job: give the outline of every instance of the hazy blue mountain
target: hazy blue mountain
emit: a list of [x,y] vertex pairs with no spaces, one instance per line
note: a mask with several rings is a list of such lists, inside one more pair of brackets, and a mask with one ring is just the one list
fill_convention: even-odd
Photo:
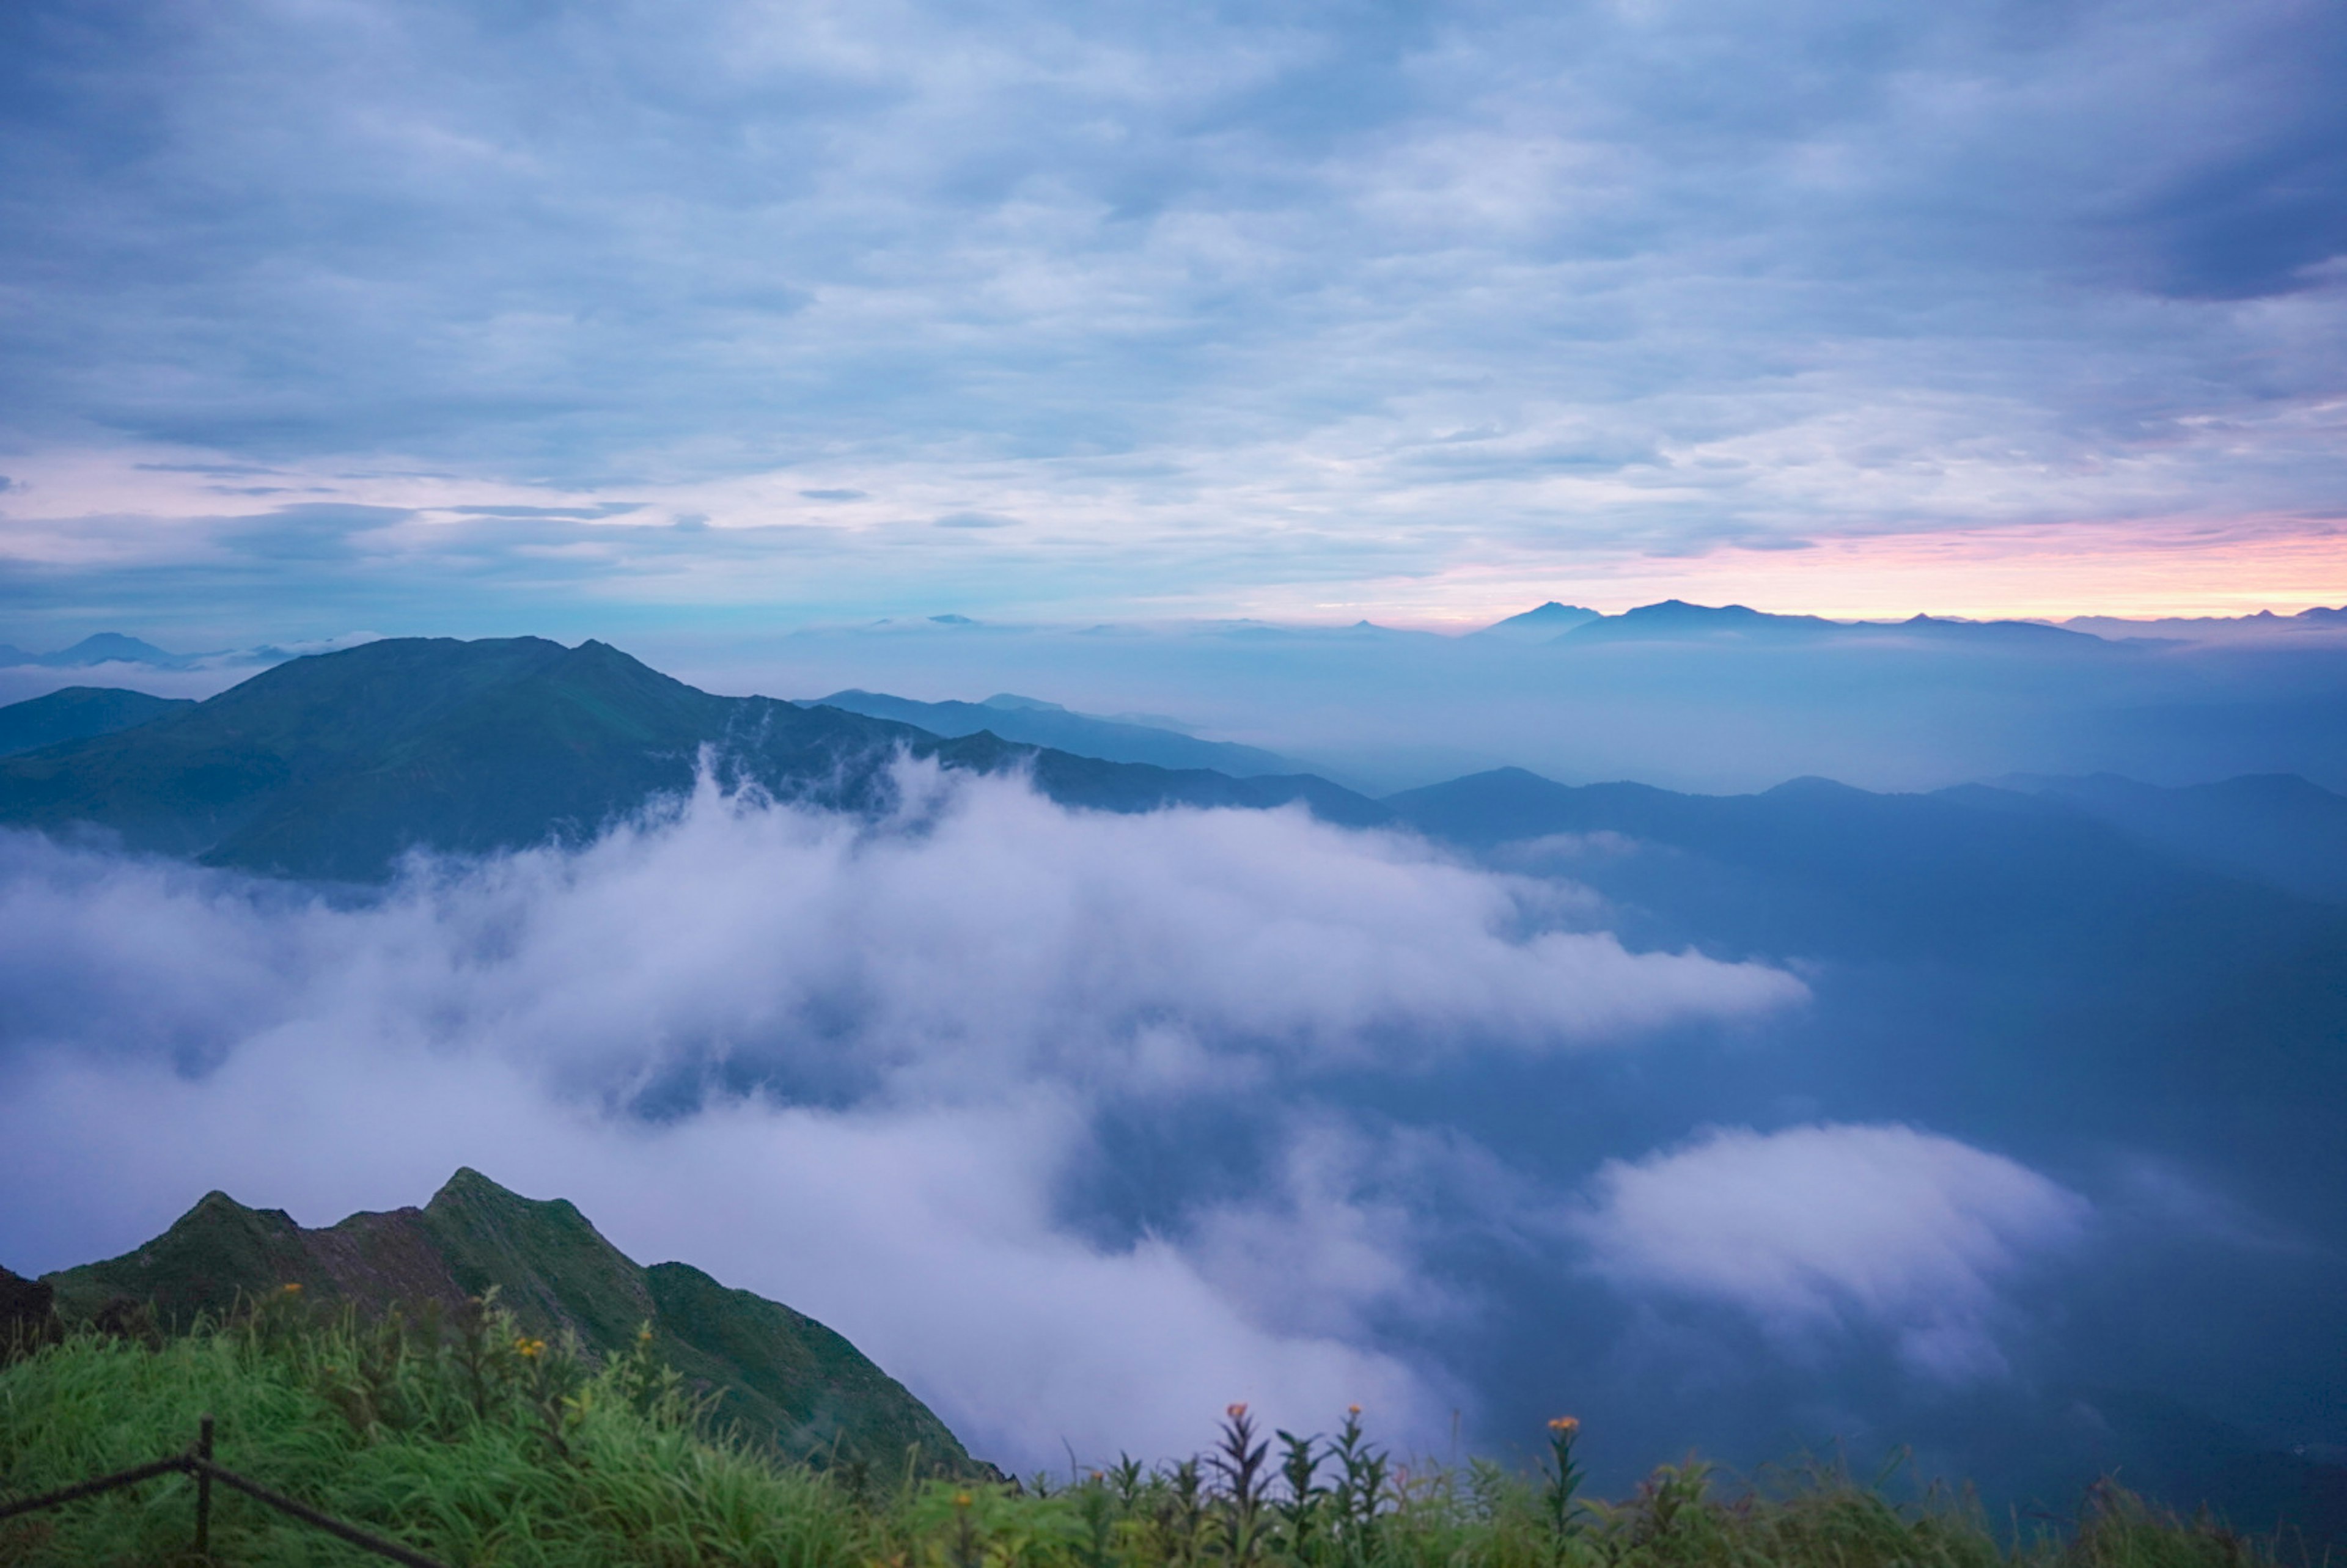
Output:
[[33,662],[52,668],[78,668],[110,662],[144,664],[162,668],[181,668],[189,661],[183,656],[173,654],[135,637],[108,631],[87,637],[71,647],[32,658]]
[[61,1316],[87,1319],[116,1300],[152,1305],[165,1326],[228,1314],[242,1304],[299,1284],[305,1303],[354,1305],[373,1316],[391,1308],[456,1310],[492,1289],[532,1334],[575,1333],[593,1353],[625,1352],[648,1323],[658,1352],[699,1388],[717,1397],[719,1416],[795,1457],[858,1459],[895,1472],[917,1446],[929,1468],[961,1473],[979,1469],[942,1421],[836,1332],[785,1307],[721,1284],[683,1263],[639,1266],[618,1250],[569,1202],[526,1200],[471,1169],[460,1169],[424,1207],[354,1214],[332,1226],[305,1230],[282,1211],[251,1209],[214,1191],[163,1234],[128,1255],[44,1276]]
[[[1966,1408],[1899,1405],[1902,1440],[1955,1453],[1991,1495],[2059,1503],[2108,1462],[2156,1464],[2145,1481],[2188,1509],[2204,1498],[2268,1526],[2280,1507],[2312,1531],[2339,1516],[2321,1494],[2337,1470],[2297,1462],[2287,1450],[2309,1439],[2331,1442],[2347,1397],[2347,1269],[2335,1243],[2347,1230],[2347,910],[2209,867],[2058,800],[1979,786],[1929,794],[1877,794],[1813,779],[1740,796],[1693,796],[1627,783],[1572,787],[1518,770],[1499,770],[1388,797],[1400,819],[1496,866],[1580,883],[1604,898],[1602,922],[1633,946],[1788,964],[1812,989],[1809,1004],[1724,1042],[1689,1041],[1611,1070],[1463,1073],[1418,1085],[1393,1112],[1471,1127],[1514,1148],[1581,1152],[1655,1146],[1703,1124],[1769,1127],[1815,1120],[1918,1126],[1997,1150],[2097,1194],[2099,1237],[2034,1319],[2025,1368]],[[1859,1380],[1821,1389],[1812,1373],[1791,1370],[1655,1418],[1643,1440],[1733,1448],[1807,1402],[1896,1403],[1896,1390]],[[1574,1345],[1626,1331],[1596,1313],[1576,1324],[1547,1300],[1493,1317],[1471,1376],[1500,1390],[1574,1374]],[[2162,1398],[2241,1433],[2207,1450],[2168,1441],[2128,1411]],[[1612,1421],[1645,1423],[1636,1378],[1625,1375],[1606,1397]],[[1501,1395],[1513,1419],[1535,1421],[1537,1399]]]
[[2294,774],[2247,775],[2215,783],[2174,788],[2151,785],[2107,773],[2082,777],[2015,775],[1998,782],[2003,787],[2068,804],[2134,837],[2198,864],[2245,876],[2311,897],[2347,902],[2347,799]]
[[1741,605],[1709,607],[1672,600],[1630,610],[1618,616],[1590,618],[1561,633],[1576,644],[1604,641],[1716,641],[1784,644],[1835,640],[1899,640],[2032,647],[2089,646],[2101,641],[2084,632],[2035,622],[2006,620],[1978,622],[1919,614],[1901,622],[1839,621],[1811,615],[1785,615],[1758,611]]
[[1334,821],[1382,821],[1383,807],[1309,775],[1254,779],[1100,761],[976,735],[953,739],[834,708],[713,695],[677,682],[598,641],[575,648],[528,638],[488,641],[390,640],[282,663],[208,701],[138,727],[0,760],[0,822],[61,831],[84,824],[116,832],[128,845],[273,874],[357,880],[378,878],[411,846],[475,854],[549,841],[581,842],[656,794],[689,790],[704,751],[727,784],[754,784],[780,796],[856,812],[880,808],[889,797],[888,764],[901,751],[970,770],[1029,767],[1040,789],[1064,804],[1126,812],[1175,804],[1271,806],[1300,801]]
[[1812,1022],[1852,1053],[1843,1065],[1868,1079],[1894,1071],[1888,1100],[1904,1113],[1942,1118],[1969,1104],[2004,1132],[2032,1123],[2066,1137],[2100,1123],[2114,1136],[2148,1135],[2154,1116],[2273,1176],[2279,1205],[2330,1213],[2343,1204],[2303,1189],[2310,1159],[2347,1179],[2347,911],[2206,868],[2055,800],[1979,788],[1925,795],[1875,794],[1820,780],[1799,780],[1754,795],[1698,797],[1625,783],[1571,787],[1518,770],[1501,770],[1388,798],[1400,820],[1501,863],[1569,876],[1604,894],[1624,933],[1645,944],[1834,966],[1839,977]]
[[124,730],[196,704],[191,700],[162,698],[134,691],[109,688],[69,687],[0,708],[0,756],[10,755],[67,742]]
[[1077,755],[1175,769],[1206,769],[1241,777],[1304,773],[1296,763],[1256,747],[1204,740],[1168,729],[1074,712],[1061,705],[1005,693],[977,703],[955,701],[929,702],[851,689],[818,700],[822,705],[910,724],[939,736],[957,737],[986,732],[1008,741],[1049,747]]
[[2347,628],[2347,606],[2334,608],[2314,607],[2288,617],[2267,610],[2239,617],[2173,617],[2141,620],[2098,616],[2072,617],[2060,623],[2065,627],[2108,639],[2135,638],[2181,638],[2188,640],[2239,634],[2280,633]]
[[1700,606],[1675,599],[1632,609],[1617,616],[1597,617],[1563,633],[1578,644],[1603,641],[1691,640],[1782,640],[1830,635],[1844,629],[1841,624],[1815,616],[1785,616],[1758,611],[1742,605]]
[[1529,611],[1509,617],[1481,630],[1477,635],[1518,641],[1545,641],[1577,626],[1601,618],[1596,610],[1551,600]]

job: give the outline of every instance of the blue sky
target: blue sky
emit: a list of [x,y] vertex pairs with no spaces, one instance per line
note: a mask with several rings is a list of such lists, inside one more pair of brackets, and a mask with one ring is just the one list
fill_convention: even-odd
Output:
[[27,0],[0,15],[0,628],[34,645],[108,624],[191,637],[840,621],[939,610],[1040,620],[1230,615],[1461,626],[1556,596],[1614,609],[1669,594],[1848,614],[2286,610],[2347,598],[2347,13],[2314,0],[2186,4],[1244,5],[93,4]]

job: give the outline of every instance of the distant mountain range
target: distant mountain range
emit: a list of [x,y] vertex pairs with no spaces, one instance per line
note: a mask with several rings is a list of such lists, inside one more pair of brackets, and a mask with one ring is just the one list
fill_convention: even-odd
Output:
[[2197,637],[2347,630],[2347,606],[2334,608],[2314,607],[2286,617],[2266,610],[2239,617],[2176,617],[2138,620],[2094,616],[2073,617],[2061,623],[2066,628],[2108,639]]
[[529,638],[489,641],[388,640],[280,664],[205,702],[117,731],[0,758],[0,823],[59,830],[88,825],[116,833],[126,845],[272,874],[358,881],[379,879],[412,847],[464,854],[589,838],[657,794],[689,791],[705,756],[729,786],[753,784],[783,798],[853,811],[881,810],[891,797],[890,764],[903,753],[981,773],[1025,767],[1040,791],[1061,804],[1121,812],[1178,804],[1266,807],[1300,802],[1330,821],[1367,825],[1389,815],[1373,802],[1311,775],[1235,779],[1218,773],[1111,762],[1011,743],[984,733],[953,738],[831,707],[712,695],[675,681],[596,641],[572,648]]
[[138,664],[164,669],[184,668],[193,661],[188,656],[175,655],[135,637],[109,632],[92,635],[67,648],[43,654],[33,653],[9,644],[0,643],[0,666],[32,666],[52,668],[83,668],[113,662]]
[[1899,621],[1850,620],[1758,611],[1742,605],[1706,606],[1672,599],[1610,615],[1553,601],[1481,629],[1480,636],[1517,642],[1684,641],[1742,641],[1771,643],[1880,639],[2052,648],[2130,639],[2302,628],[2347,630],[2347,609],[2312,608],[2289,618],[2264,611],[2246,617],[2133,620],[2106,617],[2075,617],[2058,624],[2018,620],[1973,620],[1919,614]]
[[366,634],[292,648],[268,645],[177,654],[137,637],[110,631],[91,635],[68,647],[45,653],[35,653],[15,645],[0,641],[0,668],[90,669],[112,663],[163,671],[246,668],[276,663],[309,653],[372,639]]
[[[1544,606],[1531,617],[1553,610],[1566,611],[1548,621],[1563,627],[1553,640],[1578,645],[1602,641],[1737,641],[1768,643],[1805,642],[1832,640],[1895,640],[2051,647],[2065,644],[2085,648],[2101,641],[2086,634],[2037,622],[2014,620],[1972,621],[1918,615],[1898,622],[1841,621],[1814,616],[1772,614],[1737,605],[1708,607],[1671,600],[1606,617],[1581,611],[1569,626],[1563,622],[1575,613],[1562,606]],[[1519,616],[1486,630],[1498,631],[1529,620]]]
[[657,1353],[716,1400],[718,1417],[795,1459],[864,1460],[895,1472],[917,1447],[927,1469],[958,1474],[982,1471],[939,1419],[837,1333],[788,1307],[718,1282],[682,1262],[641,1266],[620,1252],[569,1202],[526,1200],[471,1169],[460,1169],[424,1207],[354,1214],[330,1227],[305,1230],[282,1211],[249,1209],[220,1192],[210,1193],[163,1234],[128,1255],[46,1275],[58,1314],[69,1322],[96,1319],[115,1303],[153,1306],[165,1327],[227,1315],[242,1305],[299,1285],[304,1303],[353,1306],[370,1317],[392,1308],[458,1307],[493,1289],[527,1331],[541,1337],[569,1330],[599,1356],[628,1350],[649,1324]]
[[[1628,641],[1789,642],[1887,638],[1949,643],[2016,643],[2042,648],[2060,647],[2063,635],[2096,641],[2251,636],[2270,632],[2347,630],[2347,607],[2310,609],[2289,617],[2264,610],[2247,616],[2139,620],[2081,615],[2057,623],[2009,620],[1972,620],[1919,614],[1900,621],[1850,620],[1759,611],[1742,605],[1704,606],[1673,599],[1609,615],[1553,600],[1481,629],[1475,635],[1489,641],[1538,644],[1571,638],[1580,643]],[[1068,723],[1116,725],[1122,722],[1068,712],[1058,705],[1004,694],[979,702],[928,703],[849,689],[822,702],[908,723],[948,737],[989,728],[1002,738],[1081,751],[1105,758],[1174,767],[1205,766],[1238,775],[1296,771],[1288,760],[1242,746],[1219,753],[1153,751],[1151,738],[1071,728],[1063,741],[1038,719],[1016,735],[981,720],[965,710],[1062,715]],[[276,663],[300,655],[276,645],[196,654],[173,653],[137,637],[108,630],[45,654],[0,642],[0,668],[78,669],[117,662],[163,670]],[[1395,637],[1410,635],[1364,620],[1341,630],[1240,622],[1235,631],[1268,638],[1307,636]],[[928,616],[928,621],[952,628],[978,625],[966,616]],[[927,712],[925,718],[881,707],[900,703]]]
[[1703,822],[1783,812],[1801,791],[1841,790],[1837,818],[1909,810],[2083,819],[2178,861],[2326,901],[2347,902],[2347,800],[2294,775],[2253,776],[2173,790],[2118,778],[2021,775],[1932,797],[1877,796],[1814,780],[1754,796],[1696,797],[1625,783],[1573,788],[1509,768],[1375,801],[1299,770],[1278,755],[1005,695],[982,703],[927,703],[851,689],[813,704],[714,696],[664,676],[606,645],[516,641],[391,640],[286,662],[202,703],[103,688],[70,688],[0,709],[0,823],[64,830],[82,824],[113,831],[128,845],[272,874],[356,880],[378,878],[411,846],[471,855],[546,842],[581,842],[657,794],[689,790],[704,751],[726,784],[753,784],[782,797],[861,811],[886,805],[888,762],[901,753],[977,772],[1027,767],[1042,791],[1061,804],[1124,812],[1177,804],[1266,807],[1301,802],[1322,818],[1356,826],[1399,822],[1476,850],[1549,834],[1605,832],[1663,843]]
[[985,732],[1006,741],[1047,747],[1102,760],[1180,769],[1206,769],[1241,778],[1302,774],[1302,765],[1270,752],[1245,745],[1204,740],[1169,729],[1074,712],[1059,704],[1005,693],[977,703],[957,701],[928,702],[849,688],[812,703],[916,726],[937,735],[956,738]]

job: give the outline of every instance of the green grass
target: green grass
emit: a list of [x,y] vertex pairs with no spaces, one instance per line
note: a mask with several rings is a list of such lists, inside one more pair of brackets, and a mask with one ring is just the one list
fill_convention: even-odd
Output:
[[[2091,1492],[2074,1529],[2003,1542],[1978,1511],[1946,1494],[1902,1505],[1829,1468],[1802,1471],[1764,1486],[1724,1487],[1699,1463],[1659,1471],[1631,1497],[1607,1504],[1579,1497],[1571,1424],[1557,1423],[1544,1471],[1519,1475],[1481,1460],[1462,1466],[1406,1464],[1374,1446],[1351,1412],[1334,1440],[1259,1432],[1244,1407],[1233,1407],[1217,1445],[1201,1456],[1152,1468],[1133,1460],[1018,1487],[922,1480],[917,1453],[895,1474],[846,1463],[823,1471],[783,1462],[715,1428],[649,1343],[596,1364],[571,1348],[529,1338],[497,1307],[376,1323],[307,1309],[292,1294],[175,1337],[71,1333],[0,1369],[0,1498],[24,1497],[184,1449],[205,1412],[218,1419],[218,1461],[286,1493],[453,1563],[469,1565],[871,1564],[877,1568],[2250,1568],[2273,1560],[2270,1550],[2203,1521],[2177,1520],[2108,1485]],[[176,1475],[0,1526],[0,1563],[96,1565],[190,1563],[194,1482]],[[211,1563],[237,1567],[380,1562],[224,1490],[216,1493]]]

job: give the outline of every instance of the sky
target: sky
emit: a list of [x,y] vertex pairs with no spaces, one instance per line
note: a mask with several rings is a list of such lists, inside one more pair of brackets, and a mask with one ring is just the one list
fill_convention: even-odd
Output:
[[1612,611],[1669,596],[1845,616],[2236,614],[2347,600],[2347,15],[2320,0],[2168,3],[1330,5],[439,4],[216,0],[198,6],[26,0],[0,21],[0,637],[36,649],[120,629],[184,648],[375,632],[598,634],[830,625],[943,612],[1045,623],[1231,617],[1461,630],[1553,598]]

